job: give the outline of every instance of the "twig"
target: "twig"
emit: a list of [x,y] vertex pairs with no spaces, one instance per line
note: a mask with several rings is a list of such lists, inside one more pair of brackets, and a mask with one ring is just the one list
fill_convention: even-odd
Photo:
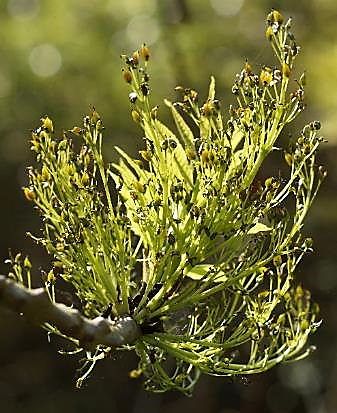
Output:
[[141,336],[141,332],[140,328],[134,320],[128,316],[122,316],[117,321],[112,322],[102,317],[97,317],[94,319],[88,319],[81,315],[78,310],[72,309],[61,303],[52,303],[49,298],[44,288],[39,288],[30,290],[0,274],[0,305],[20,314],[24,314],[26,318],[35,324],[41,325],[47,323],[54,325],[64,334],[79,340],[80,346],[87,349],[93,348],[99,344],[114,347],[133,343]]

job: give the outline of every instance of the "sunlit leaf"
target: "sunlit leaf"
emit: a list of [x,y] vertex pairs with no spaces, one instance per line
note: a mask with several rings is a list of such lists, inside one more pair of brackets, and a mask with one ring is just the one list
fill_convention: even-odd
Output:
[[273,229],[262,223],[256,223],[248,232],[248,234],[255,234],[261,232],[270,231]]

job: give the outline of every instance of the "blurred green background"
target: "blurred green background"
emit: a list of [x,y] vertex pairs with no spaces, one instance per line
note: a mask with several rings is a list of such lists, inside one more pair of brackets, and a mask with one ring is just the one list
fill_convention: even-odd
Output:
[[[47,113],[52,117],[59,133],[78,124],[92,105],[102,114],[106,128],[105,147],[107,158],[113,160],[113,145],[119,145],[135,155],[142,143],[142,133],[131,120],[126,86],[121,77],[119,54],[131,51],[145,41],[151,48],[151,75],[153,104],[160,104],[165,96],[175,98],[173,88],[178,84],[195,88],[205,97],[211,73],[217,77],[218,96],[226,107],[234,101],[230,93],[231,83],[247,57],[256,71],[265,63],[272,63],[270,50],[264,35],[266,13],[273,7],[281,10],[285,17],[293,16],[296,37],[303,48],[297,62],[297,71],[306,70],[308,81],[306,102],[308,107],[288,132],[295,133],[308,120],[321,119],[322,133],[330,141],[321,149],[320,160],[327,168],[329,173],[305,226],[306,235],[314,237],[315,252],[301,264],[298,276],[320,304],[323,324],[311,341],[318,349],[311,357],[301,362],[277,368],[260,376],[231,380],[222,378],[202,377],[191,400],[177,394],[155,395],[143,393],[140,381],[131,381],[126,373],[136,365],[136,357],[130,354],[122,354],[100,363],[84,390],[75,390],[73,377],[79,361],[56,353],[61,344],[53,339],[50,345],[44,332],[7,311],[0,310],[0,412],[103,412],[134,412],[285,413],[332,413],[337,411],[337,253],[337,25],[337,5],[335,0],[288,0],[280,1],[254,0],[0,0],[0,169],[1,207],[0,271],[5,274],[8,269],[3,262],[8,256],[8,248],[30,254],[37,270],[47,259],[25,236],[26,230],[39,231],[39,220],[29,204],[24,201],[20,188],[26,183],[25,169],[32,160],[28,143],[31,129],[39,125],[39,118]],[[162,104],[159,112],[163,119],[169,118]]]

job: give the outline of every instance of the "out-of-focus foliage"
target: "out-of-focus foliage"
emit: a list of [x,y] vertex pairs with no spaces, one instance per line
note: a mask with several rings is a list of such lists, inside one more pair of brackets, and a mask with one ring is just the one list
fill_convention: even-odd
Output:
[[[136,152],[135,137],[138,129],[129,120],[125,86],[121,80],[119,54],[124,51],[131,51],[143,41],[149,44],[156,59],[152,67],[154,77],[151,82],[157,94],[152,96],[153,102],[161,102],[164,95],[160,88],[162,83],[167,91],[178,83],[197,88],[205,97],[209,74],[216,75],[219,90],[226,92],[220,97],[225,105],[231,102],[230,88],[233,74],[241,69],[242,56],[246,56],[253,65],[266,60],[269,51],[260,42],[264,35],[260,21],[271,7],[279,8],[296,21],[295,29],[303,50],[297,62],[299,71],[306,70],[310,112],[305,110],[298,121],[302,126],[308,120],[319,118],[330,145],[322,155],[328,165],[329,174],[320,197],[309,218],[308,231],[316,240],[314,248],[320,259],[302,270],[317,300],[322,302],[323,325],[320,331],[319,349],[311,360],[297,366],[280,369],[278,381],[271,375],[239,391],[239,384],[227,388],[205,381],[188,408],[195,413],[204,410],[206,401],[209,412],[227,411],[224,406],[232,406],[232,411],[309,412],[335,412],[337,404],[335,387],[337,373],[333,369],[335,357],[336,293],[336,188],[337,180],[336,157],[337,100],[335,92],[337,88],[337,32],[336,28],[337,8],[335,0],[285,0],[281,1],[255,0],[124,0],[1,0],[0,5],[0,160],[1,210],[1,259],[7,257],[7,246],[11,245],[14,250],[28,250],[29,240],[24,247],[20,243],[25,230],[32,225],[31,207],[22,202],[20,187],[25,184],[23,169],[28,163],[30,130],[36,119],[48,113],[57,120],[56,126],[70,127],[77,122],[80,114],[87,113],[89,105],[95,105],[104,118],[107,130],[114,131],[106,135],[106,157],[112,157],[112,145],[120,145]],[[1,406],[4,411],[22,411],[24,402],[26,411],[58,411],[64,402],[71,409],[95,409],[99,397],[101,411],[125,410],[134,403],[150,412],[178,410],[184,406],[174,399],[164,407],[160,398],[144,401],[140,396],[126,397],[116,383],[105,392],[99,381],[88,390],[74,396],[69,383],[73,367],[69,367],[67,383],[63,389],[59,388],[68,371],[59,369],[62,359],[53,364],[49,348],[38,347],[39,337],[35,342],[24,328],[14,333],[15,342],[1,336]],[[108,366],[102,373],[113,383],[116,373]],[[22,374],[22,360],[28,371],[34,370],[33,378],[25,379]],[[118,382],[132,387],[128,394],[137,394],[136,387],[118,377]],[[11,354],[19,360],[17,365],[7,357]],[[37,75],[36,71],[46,73],[50,76]],[[165,116],[165,109],[161,107],[161,115]],[[9,327],[12,319],[7,314]]]

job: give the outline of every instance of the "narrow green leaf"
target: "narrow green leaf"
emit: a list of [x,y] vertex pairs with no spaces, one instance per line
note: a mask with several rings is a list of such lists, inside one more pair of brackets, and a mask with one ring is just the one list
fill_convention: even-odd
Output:
[[172,103],[169,100],[165,99],[165,104],[170,108],[178,130],[183,142],[188,146],[192,148],[194,148],[194,138],[193,134],[191,130],[183,118],[179,113]]
[[255,234],[261,232],[269,231],[273,228],[271,228],[262,223],[256,223],[248,232],[248,234]]
[[134,159],[133,159],[119,147],[115,146],[115,150],[123,157],[130,166],[138,175],[143,181],[147,181],[150,175],[150,173],[144,169],[140,167]]
[[208,100],[211,101],[213,101],[215,98],[215,80],[214,76],[211,76],[211,78],[209,88]]
[[175,148],[173,156],[177,169],[176,173],[177,177],[185,182],[187,187],[191,188],[193,186],[192,181],[193,169],[191,165],[188,161],[185,151],[180,143],[179,142],[176,148]]
[[167,138],[176,139],[176,135],[165,125],[157,119],[156,118],[155,123],[156,129],[159,131],[162,137]]
[[173,173],[181,180],[182,180],[186,183],[188,187],[192,187],[192,177],[193,169],[187,158],[186,153],[182,145],[178,139],[177,139],[175,134],[165,125],[158,120],[155,120],[156,127],[160,132],[160,134],[166,138],[172,139],[176,142],[177,146],[174,150],[173,155],[174,169]]
[[233,133],[230,139],[232,150],[234,151],[241,141],[244,136],[243,132],[241,131],[239,127],[235,126],[234,132]]
[[199,120],[200,137],[204,140],[208,141],[210,139],[211,135],[211,126],[209,121],[206,117],[202,115]]
[[129,186],[131,186],[133,182],[137,180],[138,178],[131,170],[122,159],[120,159],[119,164],[113,164],[113,166],[120,174],[124,183]]
[[[203,278],[207,273],[211,271],[214,266],[211,264],[201,264],[196,266],[195,266],[185,275],[188,277],[194,280],[199,280]],[[226,280],[227,278],[224,273],[223,271],[219,271],[214,278],[214,282],[222,282]]]

